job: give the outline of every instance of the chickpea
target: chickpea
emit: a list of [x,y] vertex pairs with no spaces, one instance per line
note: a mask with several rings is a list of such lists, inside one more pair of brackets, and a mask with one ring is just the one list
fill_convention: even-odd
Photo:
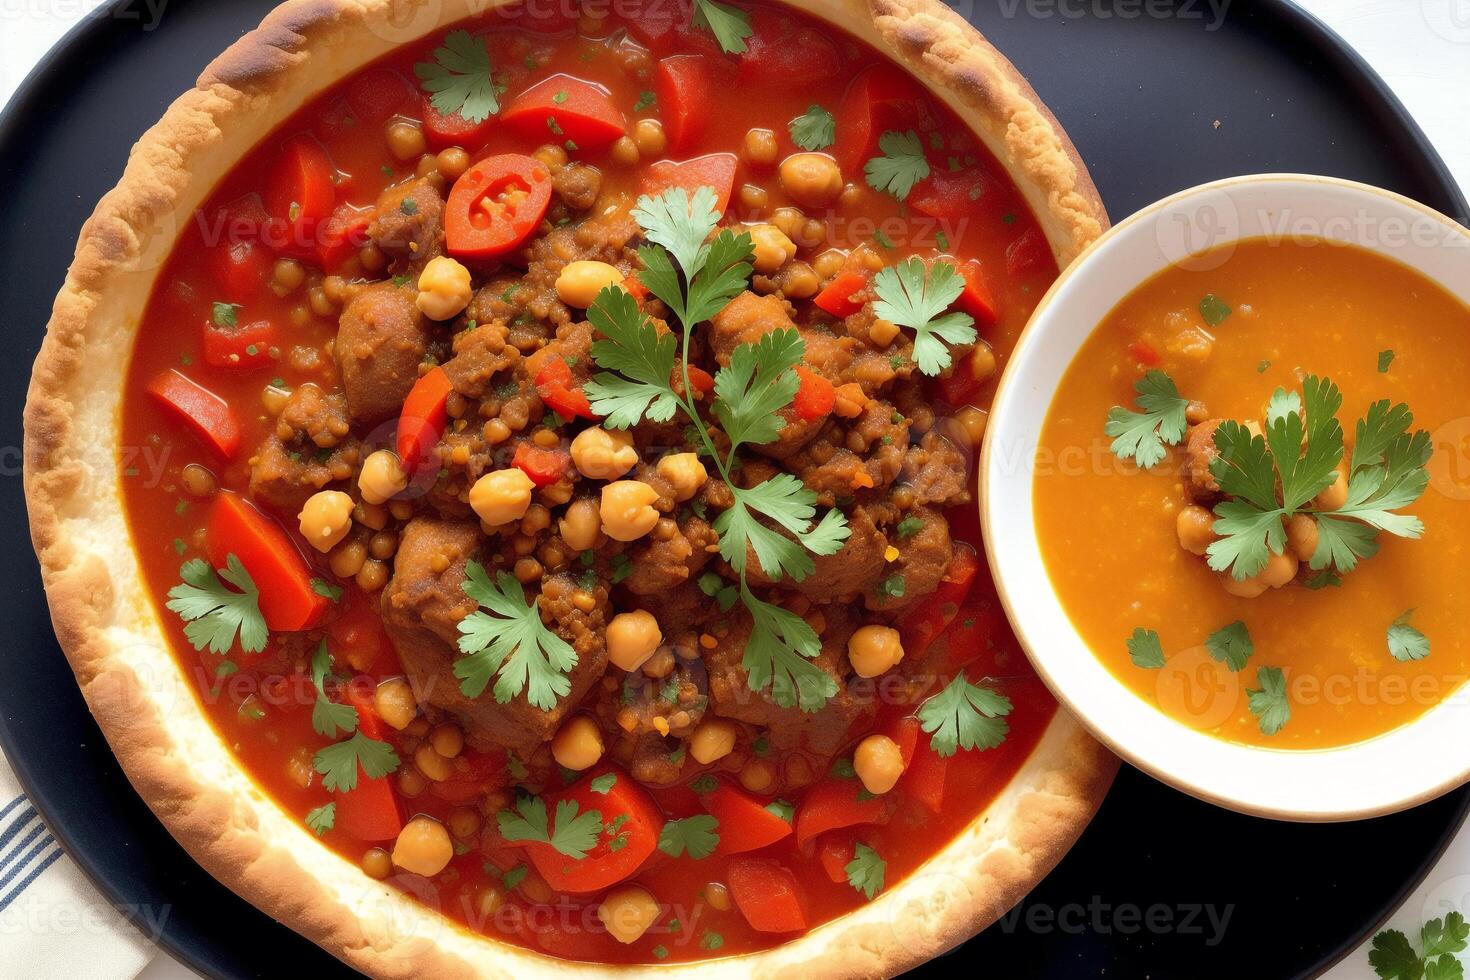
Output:
[[651,118],[639,119],[634,128],[634,139],[642,156],[651,158],[661,156],[667,147],[667,138],[661,121]]
[[775,209],[771,217],[771,221],[788,239],[795,240],[801,236],[807,221],[806,215],[799,209],[787,207]]
[[276,261],[273,268],[274,287],[277,294],[283,296],[288,295],[300,287],[305,280],[305,268],[298,260],[287,258],[281,258]]
[[840,168],[832,157],[824,153],[802,152],[787,157],[780,165],[780,181],[793,200],[806,207],[821,208],[828,206],[838,197],[844,186]]
[[657,464],[656,469],[658,476],[670,483],[674,491],[674,498],[678,503],[691,500],[708,481],[708,471],[696,453],[678,453],[664,456]]
[[393,156],[400,161],[414,160],[424,154],[427,148],[427,140],[420,126],[405,120],[396,120],[387,125],[386,136],[389,148]]
[[535,485],[528,475],[516,467],[484,474],[470,490],[470,506],[485,524],[492,526],[504,525],[521,519],[530,506]]
[[1268,588],[1259,575],[1243,580],[1238,580],[1229,572],[1221,573],[1220,578],[1222,586],[1227,593],[1234,596],[1251,599],[1256,598],[1263,594]]
[[364,591],[373,592],[380,590],[387,584],[388,572],[386,563],[380,560],[368,559],[363,564],[355,577],[355,581]]
[[732,907],[732,899],[726,885],[720,882],[709,882],[704,886],[703,893],[710,906],[718,911],[729,911]]
[[452,836],[457,839],[470,841],[479,830],[483,822],[480,813],[472,807],[462,806],[451,810],[447,819],[447,826]]
[[560,144],[545,144],[537,149],[532,155],[554,173],[566,165],[570,159],[566,151]]
[[577,715],[564,724],[552,740],[552,753],[557,763],[567,769],[579,772],[589,769],[601,759],[605,748],[601,732],[595,721],[587,715]]
[[463,732],[458,725],[450,724],[442,724],[435,727],[430,733],[429,740],[436,754],[446,759],[453,759],[459,756],[463,749],[464,743]]
[[605,262],[586,260],[580,260],[567,263],[557,278],[555,286],[558,296],[565,305],[579,309],[587,309],[591,307],[599,293],[608,286],[620,286],[624,281],[624,276],[617,268]]
[[559,523],[559,531],[566,544],[575,551],[586,551],[595,548],[601,531],[601,520],[597,504],[588,497],[572,503]]
[[874,320],[869,329],[869,339],[880,349],[885,349],[898,337],[900,330],[897,325],[888,320],[880,318]]
[[399,732],[410,726],[417,715],[418,707],[411,685],[404,678],[398,677],[383,681],[375,690],[374,699],[374,706],[381,719]]
[[1191,505],[1180,510],[1176,517],[1176,531],[1181,547],[1193,554],[1202,556],[1206,554],[1209,546],[1217,539],[1213,527],[1215,520],[1214,515],[1203,506]]
[[1317,509],[1332,511],[1339,510],[1346,504],[1348,495],[1348,472],[1346,460],[1339,464],[1333,483],[1326,488],[1315,498],[1314,503]]
[[746,762],[739,772],[739,781],[744,788],[753,793],[764,794],[774,791],[776,779],[776,773],[773,764],[765,759],[755,758]]
[[697,727],[688,742],[689,751],[696,761],[704,765],[709,765],[727,756],[734,750],[739,729],[734,722],[720,718],[706,718]]
[[1317,523],[1313,518],[1305,514],[1297,514],[1288,522],[1287,531],[1288,542],[1292,551],[1300,561],[1309,562],[1315,554],[1319,543],[1319,532]]
[[809,264],[802,262],[793,262],[786,266],[779,281],[782,293],[790,299],[807,299],[815,295],[821,287],[821,279]]
[[393,849],[392,856],[393,864],[411,873],[432,877],[444,869],[453,857],[454,849],[449,832],[439,821],[424,815],[418,815],[408,822],[400,832]]
[[366,546],[361,541],[349,541],[339,547],[329,555],[329,565],[334,575],[340,578],[350,578],[356,576],[367,558]]
[[608,893],[597,909],[597,915],[611,936],[624,945],[632,944],[642,937],[658,918],[662,910],[656,899],[644,888],[637,886],[622,886]]
[[603,486],[600,509],[604,533],[615,540],[625,542],[635,541],[650,532],[659,519],[659,513],[652,505],[658,498],[657,490],[647,484],[637,481],[619,481]]
[[617,667],[629,672],[636,671],[652,656],[663,640],[662,632],[655,617],[645,609],[616,615],[606,627],[606,641],[608,657]]
[[440,152],[437,157],[437,169],[444,178],[451,183],[458,180],[469,168],[471,160],[469,154],[463,149],[459,147],[450,147]]
[[300,532],[312,546],[322,553],[329,552],[346,537],[351,528],[354,503],[347,494],[339,491],[319,491],[308,500],[299,515]]
[[181,482],[184,490],[189,496],[197,498],[204,498],[213,494],[216,488],[216,481],[214,475],[205,467],[196,463],[190,463],[183,468],[181,475]]
[[965,406],[956,413],[955,418],[964,432],[965,436],[971,447],[977,450],[981,447],[988,424],[988,412],[975,406]]
[[869,735],[860,742],[855,752],[853,766],[867,791],[879,796],[893,789],[904,770],[904,766],[900,749],[894,740],[884,735]]
[[414,754],[414,762],[417,769],[428,779],[434,782],[441,782],[449,778],[453,771],[448,760],[439,754],[427,740],[419,745]]
[[398,771],[397,783],[399,791],[404,797],[413,798],[419,796],[427,789],[428,781],[417,768],[405,766]]
[[578,471],[589,479],[616,480],[634,467],[638,461],[638,452],[634,446],[631,433],[623,430],[606,430],[600,427],[584,429],[573,440],[570,447],[571,458]]
[[439,321],[451,320],[467,308],[472,298],[471,274],[467,268],[455,259],[445,256],[432,258],[425,266],[418,279],[417,308],[429,319]]
[[634,166],[641,160],[638,145],[631,137],[624,136],[617,139],[613,144],[610,150],[611,159],[616,163],[623,166]]
[[848,642],[849,661],[858,675],[865,678],[877,677],[896,666],[905,656],[899,632],[895,629],[879,625],[866,625],[854,632]]
[[741,187],[739,195],[740,202],[743,207],[753,212],[763,212],[769,205],[769,193],[763,188],[757,185],[747,183]]
[[405,489],[408,483],[408,476],[396,454],[386,449],[372,452],[363,463],[358,480],[358,487],[364,502],[370,505],[381,505]]
[[1296,555],[1290,551],[1280,554],[1272,554],[1266,566],[1260,574],[1262,580],[1269,588],[1281,588],[1292,582],[1296,576],[1300,562]]
[[360,862],[362,870],[370,877],[380,881],[385,879],[392,873],[392,860],[387,851],[379,847],[373,847],[364,852]]
[[971,352],[965,360],[965,368],[974,381],[982,383],[987,381],[995,375],[997,368],[997,363],[994,352],[989,344],[981,341]]
[[778,151],[778,142],[774,131],[762,128],[755,128],[748,131],[744,140],[744,155],[747,161],[757,166],[771,166],[776,162]]
[[769,274],[777,271],[796,255],[796,246],[779,228],[770,224],[761,224],[748,228],[754,248],[753,267],[758,273]]

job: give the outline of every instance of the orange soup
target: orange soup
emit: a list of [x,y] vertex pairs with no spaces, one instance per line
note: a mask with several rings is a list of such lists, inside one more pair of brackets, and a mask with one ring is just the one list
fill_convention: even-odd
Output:
[[1450,697],[1470,673],[1470,643],[1463,625],[1470,595],[1464,570],[1470,524],[1470,308],[1408,267],[1361,249],[1322,242],[1256,240],[1234,244],[1158,274],[1123,300],[1089,338],[1061,384],[1042,430],[1034,489],[1037,529],[1052,580],[1074,624],[1100,659],[1137,695],[1185,724],[1231,741],[1284,749],[1321,749],[1371,738],[1403,725]]

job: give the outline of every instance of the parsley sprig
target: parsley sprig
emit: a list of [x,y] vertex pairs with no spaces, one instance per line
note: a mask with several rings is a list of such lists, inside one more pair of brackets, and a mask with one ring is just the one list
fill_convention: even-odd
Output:
[[1187,427],[1186,411],[1189,401],[1180,396],[1174,381],[1162,371],[1153,370],[1133,384],[1137,395],[1135,402],[1141,411],[1135,412],[1120,406],[1111,408],[1104,432],[1112,438],[1111,451],[1121,459],[1134,459],[1142,469],[1151,469],[1166,457],[1165,445],[1178,445],[1184,438]]
[[[252,653],[264,650],[268,639],[268,629],[259,606],[259,590],[239,559],[232,553],[227,556],[226,568],[217,571],[202,559],[191,559],[180,568],[183,584],[171,588],[166,607],[185,621],[185,636],[196,650],[208,649],[217,654],[227,653],[234,645],[237,633],[242,650]],[[234,586],[237,591],[231,590],[224,583]]]
[[922,142],[914,130],[905,132],[889,131],[882,134],[879,139],[880,156],[869,159],[865,166],[866,181],[877,191],[888,193],[900,201],[906,200],[916,184],[930,176],[930,168]]
[[331,739],[337,738],[339,730],[344,734],[355,731],[359,721],[357,710],[353,706],[332,702],[327,695],[326,682],[331,678],[332,658],[324,638],[311,660],[310,669],[311,680],[317,691],[317,698],[312,711],[312,726],[317,733]]
[[400,761],[392,746],[386,742],[372,739],[359,729],[350,739],[323,748],[314,756],[313,768],[323,776],[323,785],[328,791],[349,792],[357,787],[359,767],[370,778],[380,778],[398,770]]
[[[837,690],[833,679],[810,661],[821,650],[820,638],[803,619],[756,596],[748,586],[748,557],[751,552],[767,576],[803,580],[814,568],[813,556],[838,552],[850,532],[841,510],[832,509],[817,520],[815,494],[787,473],[750,488],[739,487],[732,477],[741,447],[774,441],[786,423],[780,412],[792,402],[800,383],[793,369],[804,358],[805,343],[794,329],[773,330],[754,344],[741,344],[715,376],[711,413],[724,429],[728,446],[718,448],[693,396],[687,363],[678,352],[691,350],[692,328],[714,316],[748,285],[753,248],[749,234],[716,228],[720,219],[713,190],[699,187],[692,196],[676,187],[656,198],[642,197],[633,213],[650,244],[639,249],[642,283],[671,310],[680,325],[682,345],[671,332],[662,336],[627,293],[613,286],[603,290],[587,313],[590,323],[605,337],[592,345],[592,357],[602,370],[584,387],[593,409],[609,428],[629,428],[645,417],[662,423],[681,410],[692,423],[689,430],[731,490],[734,503],[714,520],[720,552],[739,576],[738,594],[753,619],[743,661],[752,690],[771,688],[776,703],[817,712]],[[682,391],[671,383],[676,368],[682,376]]]
[[545,801],[536,796],[521,796],[516,801],[513,809],[500,811],[497,815],[498,828],[502,837],[509,842],[532,841],[548,844],[562,854],[575,860],[581,860],[594,848],[604,828],[600,812],[595,810],[580,811],[576,800],[562,799],[556,806],[554,823],[550,822]]
[[885,268],[876,275],[873,285],[877,296],[873,309],[877,316],[915,331],[914,359],[923,374],[934,376],[950,366],[952,361],[949,345],[973,344],[977,337],[972,316],[958,311],[946,312],[964,291],[965,283],[955,266],[947,262],[936,262],[927,269],[921,259],[912,257],[897,266]]
[[1415,952],[1410,940],[1402,931],[1391,929],[1382,931],[1374,937],[1368,959],[1376,974],[1384,980],[1464,980],[1463,966],[1454,955],[1465,951],[1470,943],[1470,926],[1459,912],[1451,912],[1442,919],[1436,918],[1425,923],[1420,932],[1422,955]]
[[791,120],[789,124],[789,131],[794,144],[802,149],[810,151],[820,151],[832,146],[835,141],[836,120],[832,113],[820,105],[812,104],[805,113]]
[[501,570],[493,583],[483,566],[473,560],[467,563],[462,590],[482,607],[459,623],[459,649],[467,655],[454,663],[454,674],[461,679],[461,692],[472,699],[483,693],[492,676],[498,675],[493,692],[498,703],[506,703],[524,691],[531,705],[549,711],[572,689],[567,674],[579,661],[572,647],[542,622],[537,601],[526,602],[523,585],[511,574]]
[[1009,698],[988,688],[972,684],[962,672],[940,693],[930,698],[920,707],[917,716],[923,730],[931,735],[931,746],[940,757],[952,757],[960,748],[988,750],[1000,746],[1009,730],[1005,717],[1012,711],[1012,704]]
[[443,45],[433,50],[432,61],[415,64],[414,71],[424,90],[430,94],[432,107],[445,116],[457,113],[469,123],[481,123],[500,110],[497,87],[492,77],[493,67],[485,42],[464,30],[456,30],[447,35]]
[[844,872],[850,885],[870,900],[883,889],[886,870],[886,861],[870,846],[861,842],[856,842],[854,852],[854,858],[844,866]]
[[749,16],[744,10],[712,0],[694,0],[693,19],[695,26],[705,29],[715,37],[725,54],[743,54],[747,49],[745,39],[753,35],[754,31],[750,23]]
[[687,852],[690,858],[698,860],[710,856],[719,844],[718,821],[714,816],[703,814],[680,819],[669,820],[664,824],[658,843],[658,850],[672,857],[678,857]]

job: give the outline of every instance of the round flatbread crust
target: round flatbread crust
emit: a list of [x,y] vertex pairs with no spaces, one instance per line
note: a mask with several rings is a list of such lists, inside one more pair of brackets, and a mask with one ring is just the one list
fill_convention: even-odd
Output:
[[[34,369],[25,415],[25,486],[32,531],[57,635],[92,711],[136,790],[197,862],[236,893],[359,970],[377,977],[597,977],[627,974],[627,968],[562,961],[472,933],[437,913],[433,885],[417,888],[417,901],[369,877],[317,841],[295,814],[285,813],[238,764],[200,706],[197,689],[172,656],[144,583],[123,509],[120,476],[130,450],[120,446],[120,409],[128,357],[155,279],[182,227],[241,156],[330,83],[387,52],[495,4],[497,0],[290,0],[217,59],[134,148],[122,180],[85,225]],[[889,977],[951,948],[995,921],[1050,871],[1091,819],[1113,778],[1118,762],[1061,711],[1014,780],[970,826],[917,871],[862,908],[775,949],[743,956],[658,967],[659,974],[708,977]],[[1107,217],[1085,168],[1054,118],[1010,64],[940,0],[805,0],[802,7],[894,55],[964,117],[1006,167],[1036,214],[1060,264],[1066,264],[1107,227]]]

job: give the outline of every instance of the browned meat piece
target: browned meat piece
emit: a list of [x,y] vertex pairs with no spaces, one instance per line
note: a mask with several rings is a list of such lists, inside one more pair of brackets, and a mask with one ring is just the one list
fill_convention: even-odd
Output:
[[642,595],[652,595],[666,592],[696,578],[713,556],[718,537],[708,522],[690,513],[679,525],[677,533],[664,540],[657,539],[657,530],[630,552],[631,572],[623,583],[630,592]]
[[522,693],[504,705],[496,702],[491,688],[472,700],[463,693],[452,666],[461,656],[457,647],[459,623],[478,607],[462,590],[466,563],[478,552],[482,536],[475,523],[416,518],[404,528],[395,562],[395,574],[381,597],[384,623],[419,699],[458,716],[471,744],[483,749],[498,744],[527,757],[555,733],[563,718],[578,705],[606,668],[600,609],[605,605],[605,597],[592,614],[576,611],[569,599],[573,587],[554,578],[543,587],[542,610],[549,614],[554,629],[577,650],[580,660],[569,676],[573,688],[550,712],[533,707]]
[[348,409],[354,422],[371,426],[398,416],[403,402],[419,376],[419,367],[425,356],[430,336],[425,319],[415,305],[416,291],[412,285],[396,286],[388,281],[367,286],[348,305],[341,316],[335,351],[338,360]]
[[566,205],[576,211],[585,211],[591,208],[597,200],[601,187],[602,180],[601,173],[594,167],[582,164],[572,164],[558,169],[552,176],[552,188]]
[[[619,730],[635,737],[650,733],[678,738],[690,734],[703,717],[708,701],[704,686],[704,673],[683,659],[674,657],[673,668],[666,678],[650,678],[639,672],[624,675],[621,684],[598,704],[597,713],[609,730]],[[655,657],[666,657],[663,652]],[[673,657],[671,650],[666,656]]]
[[838,691],[819,712],[807,713],[796,707],[782,707],[772,700],[769,688],[761,692],[751,691],[742,661],[751,630],[751,620],[739,607],[728,618],[722,631],[715,634],[718,646],[705,652],[704,661],[708,674],[712,713],[767,729],[771,745],[782,750],[801,748],[829,757],[847,742],[851,731],[875,712],[873,699],[854,692],[846,683],[851,672],[846,653],[847,642],[858,625],[854,612],[840,605],[823,607],[822,649],[811,662],[837,683]]
[[294,517],[310,497],[331,482],[350,479],[356,472],[361,452],[356,440],[349,440],[330,450],[320,449],[309,443],[301,450],[293,449],[273,435],[263,441],[251,461],[250,496]]
[[929,430],[920,440],[918,444],[908,449],[902,464],[901,482],[913,495],[913,503],[952,506],[968,503],[970,497],[970,476],[974,459],[958,445],[935,430]]
[[[869,589],[864,597],[868,609],[891,610],[905,607],[921,597],[934,592],[953,557],[954,548],[946,518],[937,510],[919,507],[903,516],[922,522],[918,530],[906,536],[895,532],[889,535],[888,542],[898,550],[898,558],[884,566],[879,590]],[[901,587],[902,595],[895,594]]]
[[909,438],[908,420],[886,402],[876,399],[869,401],[858,418],[849,422],[835,420],[813,441],[787,460],[788,467],[826,504],[866,489],[884,490],[900,475]]
[[507,342],[508,330],[503,324],[491,322],[456,333],[453,339],[453,356],[442,366],[457,391],[469,398],[483,398],[496,373],[512,369],[521,359],[520,351]]
[[714,316],[706,333],[707,340],[721,366],[728,366],[732,352],[742,344],[756,344],[765,334],[774,330],[795,327],[785,302],[777,295],[762,296],[748,291],[735,296],[726,307]]
[[677,740],[663,737],[655,733],[650,733],[639,738],[633,748],[631,758],[628,763],[630,774],[639,782],[652,786],[667,786],[678,782],[682,776],[687,754],[680,751],[682,743]]
[[297,444],[307,441],[320,448],[331,448],[343,440],[350,431],[345,396],[338,394],[326,395],[318,385],[308,382],[295,389],[289,397],[277,420],[276,434],[282,442]]
[[571,371],[574,386],[581,386],[597,367],[590,356],[593,333],[591,325],[585,321],[563,324],[557,330],[554,338],[538,351],[525,358],[523,373],[525,377],[534,380],[544,368],[554,360],[559,359],[566,362]]
[[1185,492],[1196,502],[1203,504],[1213,503],[1219,496],[1219,485],[1210,471],[1210,464],[1219,455],[1214,440],[1215,434],[1224,419],[1210,419],[1189,428],[1187,436],[1183,474]]
[[[813,555],[814,571],[799,583],[783,582],[786,587],[795,589],[816,602],[845,602],[871,594],[886,574],[884,553],[888,545],[887,537],[877,526],[867,507],[854,506],[848,516],[850,536],[838,552],[825,556]],[[747,549],[747,574],[752,583],[769,585],[772,581],[760,566],[753,551]]]
[[657,618],[666,641],[673,641],[679,634],[697,630],[705,623],[721,615],[715,600],[705,595],[693,581],[660,594],[645,596],[634,595],[634,606],[647,610]]
[[427,179],[418,179],[402,185],[386,189],[377,200],[375,215],[368,229],[369,236],[384,253],[396,258],[407,259],[412,267],[420,268],[433,258],[444,254],[444,197]]

